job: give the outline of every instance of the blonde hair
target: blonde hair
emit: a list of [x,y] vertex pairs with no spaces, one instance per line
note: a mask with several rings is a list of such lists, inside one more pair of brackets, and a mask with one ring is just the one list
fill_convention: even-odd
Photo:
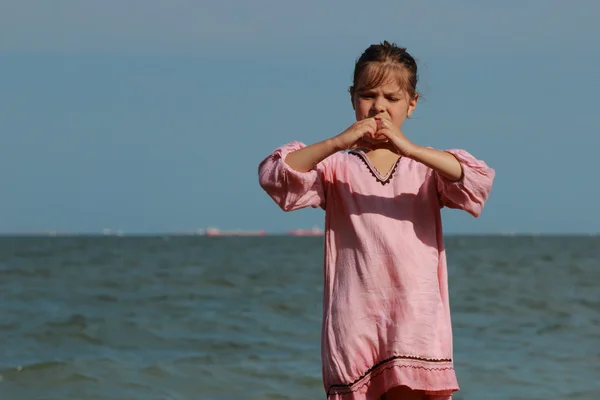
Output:
[[403,48],[398,46],[394,43],[384,42],[377,45],[372,45],[368,48],[365,51],[356,62],[354,72],[353,86],[349,87],[351,92],[364,91],[372,89],[380,85],[387,79],[393,76],[397,79],[399,86],[407,92],[411,98],[418,96],[417,88],[418,77],[416,60]]

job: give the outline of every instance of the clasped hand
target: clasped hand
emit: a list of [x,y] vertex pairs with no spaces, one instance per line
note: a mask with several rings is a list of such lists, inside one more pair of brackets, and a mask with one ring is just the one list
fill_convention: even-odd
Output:
[[394,126],[392,122],[387,119],[379,117],[372,117],[357,122],[335,138],[340,149],[367,148],[373,150],[375,149],[386,148],[402,156],[410,156],[415,146],[413,143],[408,140],[398,127]]

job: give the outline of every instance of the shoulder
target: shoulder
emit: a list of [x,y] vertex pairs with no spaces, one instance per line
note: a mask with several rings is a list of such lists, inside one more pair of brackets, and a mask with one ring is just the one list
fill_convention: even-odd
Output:
[[424,180],[430,177],[433,173],[433,169],[422,163],[411,158],[407,157],[402,157],[401,161],[398,167],[401,171],[401,173],[406,174],[414,175],[415,177],[419,177]]
[[340,175],[345,175],[347,171],[353,169],[357,163],[361,163],[358,157],[351,151],[340,151],[331,155],[321,162],[319,166],[326,180],[334,183]]
[[364,163],[364,153],[361,152],[361,150],[348,150],[344,151],[340,151],[332,155],[329,159],[332,169],[339,171],[342,171],[359,167]]

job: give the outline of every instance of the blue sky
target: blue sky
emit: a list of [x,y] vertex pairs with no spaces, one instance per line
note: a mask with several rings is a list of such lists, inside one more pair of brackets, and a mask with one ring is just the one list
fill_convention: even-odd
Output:
[[591,233],[600,231],[596,203],[600,193],[597,155],[600,144],[597,114],[600,73],[599,27],[600,3],[589,1],[564,2],[551,0],[490,2],[460,1],[401,2],[397,1],[366,2],[186,1],[29,1],[3,0],[0,5],[0,175],[3,191],[0,201],[0,232],[99,232],[104,228],[143,233],[181,231],[213,226],[225,229],[262,229],[277,231],[322,225],[323,211],[313,209],[284,214],[257,186],[257,164],[276,146],[294,140],[310,143],[338,134],[354,121],[347,92],[354,61],[368,45],[388,39],[407,47],[419,62],[422,101],[404,131],[415,143],[441,148],[463,148],[486,161],[498,172],[492,194],[479,220],[459,211],[443,211],[447,233]]

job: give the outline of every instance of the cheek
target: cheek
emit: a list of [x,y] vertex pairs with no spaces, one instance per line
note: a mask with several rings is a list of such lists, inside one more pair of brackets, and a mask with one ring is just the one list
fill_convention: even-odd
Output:
[[408,105],[405,103],[401,103],[403,104],[397,103],[399,104],[394,104],[394,106],[390,110],[395,120],[396,118],[404,120],[407,115],[408,111]]
[[366,117],[369,113],[370,109],[370,105],[366,104],[363,102],[359,101],[355,103],[355,110],[357,117]]
[[391,118],[393,123],[397,126],[401,126],[405,120],[407,116],[407,109],[405,108],[394,108],[396,109],[390,111],[391,113]]

